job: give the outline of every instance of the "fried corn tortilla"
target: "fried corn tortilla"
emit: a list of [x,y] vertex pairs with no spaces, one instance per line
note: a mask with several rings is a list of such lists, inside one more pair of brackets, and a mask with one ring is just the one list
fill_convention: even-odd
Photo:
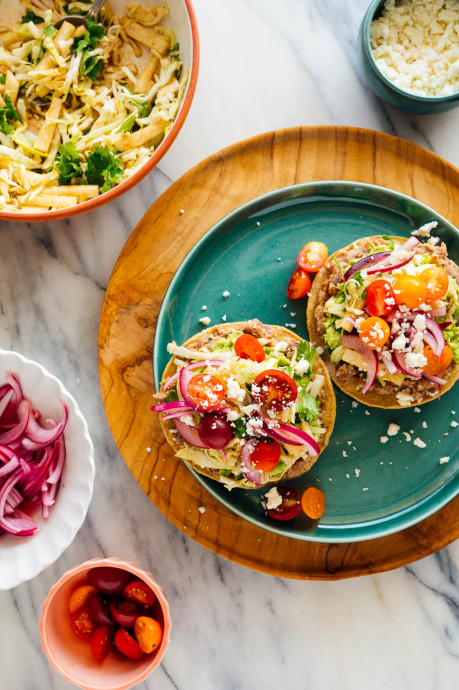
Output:
[[[214,343],[235,331],[251,334],[258,338],[265,338],[274,343],[288,343],[292,345],[303,342],[299,336],[290,330],[280,326],[271,326],[262,324],[257,320],[223,324],[205,329],[188,340],[182,345],[188,349],[198,351],[205,347],[211,349]],[[280,479],[268,480],[259,487],[248,483],[246,479],[232,479],[229,486],[228,478],[220,475],[218,469],[203,467],[188,459],[184,461],[198,473],[224,484],[230,489],[235,487],[249,489],[260,488],[299,476],[308,471],[317,460],[319,456],[311,457],[303,446],[300,451],[301,455]],[[312,372],[323,376],[323,382],[318,397],[320,408],[319,418],[321,427],[326,430],[317,442],[321,451],[326,447],[333,429],[336,412],[335,398],[332,384],[326,366],[317,355],[312,366]],[[166,438],[176,454],[186,445],[181,436],[177,433],[173,419],[165,421],[161,418],[161,424]],[[173,356],[164,371],[161,384],[161,392],[158,397],[164,396],[163,388],[165,381],[178,370]],[[195,448],[205,459],[206,455],[202,450]],[[218,360],[218,352],[214,352],[211,357]]]
[[[397,394],[405,387],[401,385],[392,388],[391,392],[386,392],[373,387],[364,394],[362,392],[362,377],[353,376],[348,380],[343,380],[337,373],[340,363],[334,363],[330,358],[330,354],[324,338],[324,315],[323,310],[325,303],[330,296],[329,287],[337,284],[337,275],[340,269],[331,255],[314,279],[307,305],[307,324],[310,341],[323,349],[322,358],[334,383],[345,393],[361,403],[371,406],[385,408],[399,408],[417,406],[437,399],[437,392],[431,387],[427,387],[422,398],[417,399],[408,405],[401,405],[397,399]],[[382,244],[386,241],[383,236],[372,236],[358,240],[334,253],[334,257],[342,264],[347,266],[349,257],[359,259],[366,255],[369,246]],[[459,269],[455,263],[446,257],[446,246],[433,246],[422,243],[422,251],[430,253],[436,265],[440,265],[452,276],[456,279],[459,275]],[[446,384],[441,386],[441,394],[447,392],[459,378],[459,363],[452,361],[447,370],[439,376],[448,378]],[[391,237],[393,241],[404,243],[408,239],[401,237]],[[426,379],[418,379],[417,385],[430,385]],[[409,386],[414,386],[411,378]],[[342,276],[339,282],[343,280]]]

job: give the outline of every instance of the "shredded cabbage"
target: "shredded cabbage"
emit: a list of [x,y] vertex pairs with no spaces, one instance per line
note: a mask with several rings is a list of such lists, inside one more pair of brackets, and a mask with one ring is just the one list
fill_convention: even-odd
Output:
[[127,17],[117,18],[107,3],[102,10],[98,23],[88,21],[87,26],[74,27],[67,21],[57,30],[53,23],[70,13],[85,13],[90,5],[84,2],[66,3],[62,0],[22,0],[26,11],[20,23],[0,35],[0,209],[25,212],[51,210],[74,205],[107,191],[137,171],[149,158],[170,130],[178,112],[189,74],[180,60],[179,47],[173,32],[158,23],[167,12],[167,8],[127,5]]

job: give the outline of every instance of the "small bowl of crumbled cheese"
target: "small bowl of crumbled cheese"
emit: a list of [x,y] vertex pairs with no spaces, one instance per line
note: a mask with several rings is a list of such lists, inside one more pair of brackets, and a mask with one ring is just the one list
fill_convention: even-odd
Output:
[[374,0],[368,9],[361,24],[358,42],[359,59],[365,76],[370,86],[378,97],[395,107],[416,113],[429,114],[446,111],[459,105],[459,0]]

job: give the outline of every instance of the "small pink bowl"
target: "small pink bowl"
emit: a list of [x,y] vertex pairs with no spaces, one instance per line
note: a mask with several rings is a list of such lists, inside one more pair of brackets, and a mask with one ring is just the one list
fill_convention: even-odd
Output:
[[[168,646],[171,626],[169,607],[162,588],[157,584],[151,573],[144,571],[136,564],[123,561],[117,558],[91,559],[68,571],[51,589],[42,607],[42,614],[39,626],[43,648],[51,665],[68,681],[85,690],[127,690],[142,681],[159,665]],[[110,566],[128,571],[151,587],[157,598],[158,613],[157,617],[163,628],[163,639],[158,650],[138,661],[118,658],[111,654],[100,664],[92,656],[90,645],[88,641],[78,639],[71,630],[68,609],[69,598],[76,587],[85,583],[88,570],[97,566]]]

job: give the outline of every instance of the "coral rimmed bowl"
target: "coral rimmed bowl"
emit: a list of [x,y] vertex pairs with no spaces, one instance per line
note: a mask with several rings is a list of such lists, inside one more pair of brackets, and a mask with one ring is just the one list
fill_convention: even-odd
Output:
[[[142,569],[136,564],[124,561],[117,558],[91,559],[66,572],[62,577],[51,589],[42,607],[42,614],[39,626],[43,648],[51,665],[68,681],[85,690],[127,690],[145,679],[160,663],[168,646],[171,624],[168,604],[165,598],[163,589],[157,583],[152,574]],[[157,650],[137,661],[126,658],[119,658],[110,653],[101,664],[93,658],[88,641],[79,639],[73,634],[70,626],[69,601],[72,592],[79,586],[85,583],[88,571],[92,568],[103,566],[115,567],[127,571],[150,586],[156,596],[155,616],[163,628],[163,638]]]
[[[180,55],[184,65],[189,68],[189,76],[184,95],[180,105],[178,113],[169,132],[148,160],[133,174],[110,190],[94,198],[66,208],[40,212],[20,212],[0,210],[0,220],[8,220],[18,222],[44,222],[72,217],[95,209],[115,199],[135,186],[149,173],[153,170],[175,140],[187,117],[195,92],[199,66],[199,39],[197,23],[191,0],[165,0],[163,4],[169,8],[169,13],[167,17],[167,27],[172,29],[180,46]],[[110,4],[119,17],[123,14],[128,0],[113,0]],[[153,0],[142,0],[142,5],[153,6],[159,4]]]
[[61,419],[62,413],[59,398],[67,405],[68,417],[64,432],[66,459],[55,503],[50,509],[49,518],[43,519],[39,513],[32,516],[39,528],[35,535],[24,537],[3,533],[0,537],[0,590],[6,590],[33,578],[49,565],[53,563],[72,542],[84,520],[92,497],[95,470],[94,463],[94,451],[87,424],[75,400],[58,379],[36,362],[29,360],[15,352],[0,350],[0,386],[4,383],[6,373],[15,374],[19,381],[24,395],[41,414],[43,421],[48,418]]

